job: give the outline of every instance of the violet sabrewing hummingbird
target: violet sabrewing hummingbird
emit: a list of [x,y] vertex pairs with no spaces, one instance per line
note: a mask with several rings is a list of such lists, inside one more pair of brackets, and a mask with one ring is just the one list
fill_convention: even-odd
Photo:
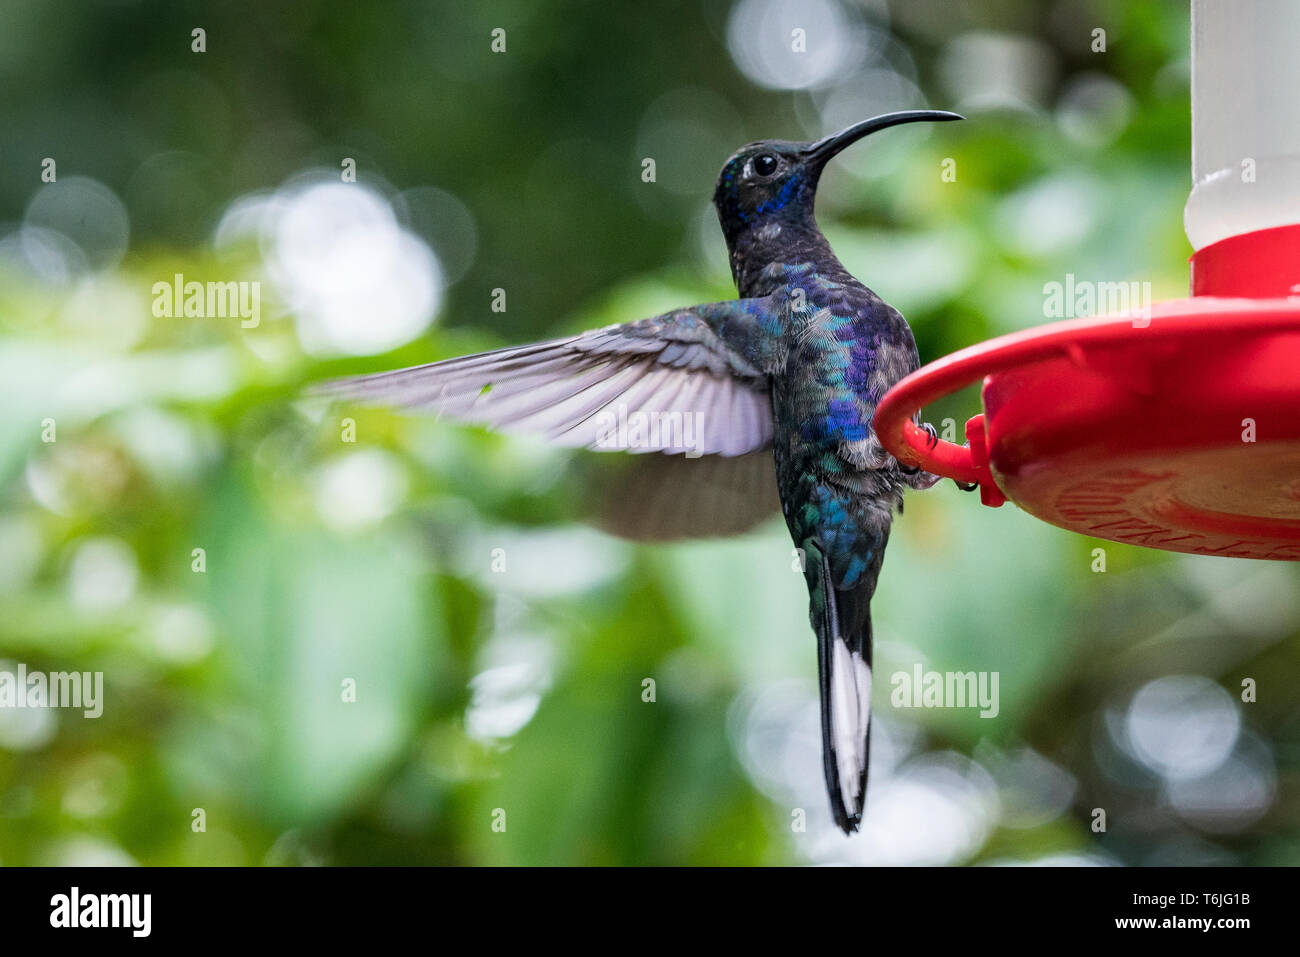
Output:
[[815,221],[814,202],[822,169],[844,148],[873,132],[903,123],[962,119],[944,111],[903,111],[868,119],[814,142],[761,141],[744,146],[726,161],[713,194],[740,299],[693,306],[568,337],[330,383],[323,391],[366,401],[424,409],[500,429],[538,432],[560,445],[668,454],[638,494],[616,506],[615,530],[646,540],[722,534],[745,530],[780,505],[806,579],[818,655],[824,776],[834,820],[846,834],[858,829],[865,803],[870,729],[872,638],[870,607],[895,511],[901,509],[904,487],[928,488],[937,477],[905,468],[882,447],[873,431],[874,408],[889,388],[920,365],[913,335],[902,315],[849,273],[836,257]]

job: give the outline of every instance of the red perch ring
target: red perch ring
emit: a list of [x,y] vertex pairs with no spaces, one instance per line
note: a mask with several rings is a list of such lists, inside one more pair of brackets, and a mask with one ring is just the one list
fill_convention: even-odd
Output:
[[[1192,256],[1193,298],[1152,305],[1149,312],[1058,322],[991,340],[933,362],[899,382],[879,403],[874,425],[884,446],[903,463],[965,482],[979,482],[982,502],[996,507],[1008,499],[1044,521],[1088,536],[1181,552],[1275,560],[1300,560],[1300,297],[1300,263],[1300,224],[1246,233],[1206,247]],[[911,418],[923,406],[981,379],[983,413],[966,422],[967,446],[933,440]]]

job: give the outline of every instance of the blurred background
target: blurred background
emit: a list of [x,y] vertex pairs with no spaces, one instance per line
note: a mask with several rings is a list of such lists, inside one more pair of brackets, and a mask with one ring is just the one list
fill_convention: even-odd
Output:
[[[1148,280],[1156,300],[1186,294],[1188,246],[1181,225],[1189,183],[1188,10],[1173,0],[696,0],[648,5],[589,2],[193,3],[7,0],[0,13],[0,571],[0,669],[103,671],[104,713],[0,708],[0,864],[283,864],[1300,863],[1300,604],[1294,566],[1169,554],[1081,538],[943,486],[908,497],[876,595],[876,709],[869,808],[862,835],[847,840],[831,825],[820,768],[814,658],[804,585],[780,520],[738,540],[634,546],[583,524],[590,493],[620,462],[380,409],[330,409],[301,397],[307,383],[561,334],[735,294],[710,199],[718,168],[735,147],[757,138],[809,139],[883,111],[923,107],[961,110],[968,123],[891,129],[838,158],[820,189],[819,217],[843,262],[912,321],[923,360],[1045,320],[1045,283]],[[891,674],[924,670],[999,672],[999,714],[890,707]],[[153,287],[183,279],[261,283],[261,319],[155,317]],[[938,426],[979,410],[970,392],[926,413]]]

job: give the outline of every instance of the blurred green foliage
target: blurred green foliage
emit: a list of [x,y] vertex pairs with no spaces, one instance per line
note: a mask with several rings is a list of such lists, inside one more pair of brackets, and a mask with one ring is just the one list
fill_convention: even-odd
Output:
[[[734,293],[707,201],[725,153],[747,139],[813,136],[823,94],[762,89],[732,63],[727,0],[643,5],[513,0],[425,4],[102,2],[79,6],[11,0],[0,11],[0,168],[0,330],[0,658],[36,670],[104,671],[105,714],[0,712],[0,862],[601,864],[952,863],[1069,859],[1125,863],[1298,862],[1300,611],[1293,568],[1176,556],[1074,537],[1008,507],[988,511],[947,484],[908,499],[876,598],[878,746],[868,835],[850,842],[827,830],[812,715],[815,665],[804,590],[780,522],[736,541],[634,547],[581,527],[590,493],[619,463],[378,409],[336,410],[302,398],[304,385],[331,375],[389,368],[626,319]],[[1021,105],[971,103],[969,122],[899,140],[887,170],[873,169],[874,143],[845,156],[824,182],[824,225],[846,265],[910,318],[924,360],[1043,320],[1043,284],[1066,277],[1152,281],[1155,299],[1181,296],[1187,280],[1180,210],[1188,188],[1187,10],[1172,2],[948,3],[847,3],[848,16],[889,31],[928,107],[958,107],[964,91],[952,77],[964,37],[1002,38],[1041,66]],[[474,237],[422,234],[442,261],[473,260],[444,296],[433,331],[381,354],[348,359],[303,348],[294,303],[270,293],[258,329],[223,319],[155,319],[148,290],[169,278],[273,280],[256,240],[213,246],[212,235],[233,201],[355,156],[360,184],[384,196],[427,185],[454,195],[473,216]],[[107,269],[43,274],[14,254],[46,157],[111,189],[130,215],[130,249]],[[1177,674],[1219,685],[1241,727],[1201,776],[1158,767],[1130,749],[1138,689]],[[891,709],[888,675],[913,668],[1000,672],[1000,715]],[[647,119],[684,102],[717,119],[718,148],[676,143]],[[1169,748],[1211,749],[1197,702],[1159,727]],[[977,410],[969,392],[926,413],[936,423]],[[663,151],[657,184],[640,180],[645,151]],[[1259,681],[1258,703],[1236,704],[1245,677]],[[207,29],[207,53],[190,52],[192,27]],[[495,27],[508,30],[508,53],[488,49]],[[491,311],[493,289],[508,288],[509,309]],[[1107,29],[1106,52],[1090,49],[1095,26]]]

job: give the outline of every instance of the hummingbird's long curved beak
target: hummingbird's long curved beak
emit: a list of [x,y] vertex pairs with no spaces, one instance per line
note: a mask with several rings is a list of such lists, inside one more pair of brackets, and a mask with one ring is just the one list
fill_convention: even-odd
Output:
[[944,111],[917,110],[892,112],[859,122],[839,132],[827,136],[811,144],[802,151],[806,160],[822,165],[849,145],[870,134],[885,128],[906,123],[925,121],[941,122],[965,119],[960,114]]

